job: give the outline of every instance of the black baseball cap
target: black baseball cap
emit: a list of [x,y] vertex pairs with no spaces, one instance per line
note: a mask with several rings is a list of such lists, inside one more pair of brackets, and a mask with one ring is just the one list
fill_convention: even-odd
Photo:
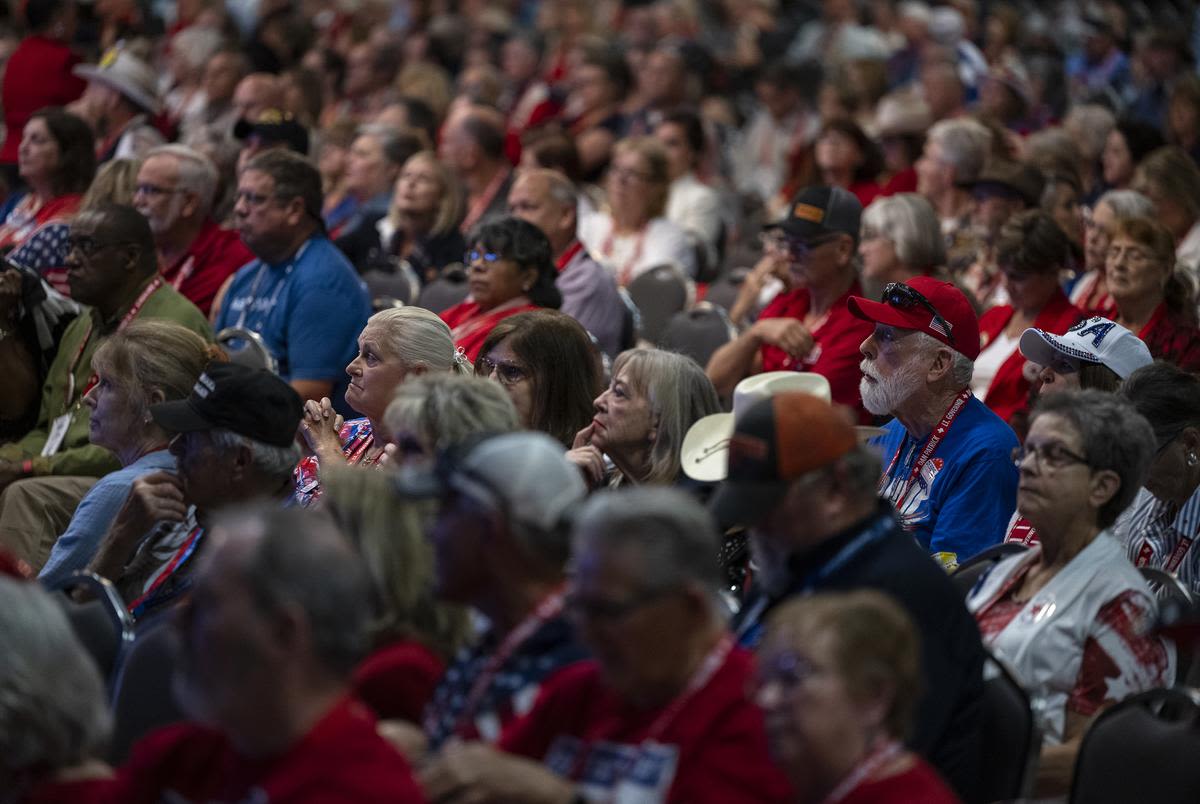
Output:
[[264,143],[282,143],[292,150],[302,155],[308,155],[309,137],[307,129],[302,125],[289,113],[273,109],[269,109],[262,112],[257,120],[251,121],[244,118],[237,120],[232,133],[241,141],[255,135]]
[[273,446],[286,447],[293,443],[302,417],[303,401],[290,385],[272,372],[233,363],[211,362],[205,369],[195,384],[191,395],[185,400],[176,400],[152,405],[149,410],[155,422],[167,430],[179,433],[200,431],[221,428]]
[[790,237],[809,241],[831,234],[838,233],[850,235],[857,243],[863,208],[857,197],[848,191],[837,187],[811,186],[803,189],[795,196],[784,217],[765,228],[781,230]]

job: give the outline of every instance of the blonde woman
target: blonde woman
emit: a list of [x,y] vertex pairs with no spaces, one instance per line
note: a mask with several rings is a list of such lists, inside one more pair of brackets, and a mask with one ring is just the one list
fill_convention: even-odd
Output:
[[428,512],[421,504],[403,500],[392,493],[389,475],[347,467],[330,473],[327,495],[328,509],[362,556],[370,575],[379,610],[369,632],[373,650],[357,669],[353,679],[354,691],[383,720],[402,720],[417,723],[449,660],[467,639],[471,628],[465,608],[438,603],[433,595],[434,565],[432,547],[423,534]]
[[409,378],[429,372],[470,372],[470,366],[456,350],[448,328],[436,314],[422,308],[404,307],[384,310],[372,316],[358,339],[358,354],[346,368],[350,381],[346,394],[347,404],[362,414],[362,418],[345,421],[335,412],[329,399],[307,401],[300,429],[313,455],[303,459],[297,467],[295,499],[306,508],[320,497],[320,466],[353,465],[371,466],[378,463],[387,442],[384,414],[397,388]]
[[594,400],[595,415],[591,423],[578,433],[567,457],[580,468],[590,486],[595,489],[607,480],[610,485],[641,484],[671,485],[681,477],[680,449],[687,431],[697,419],[722,410],[716,391],[700,366],[687,356],[654,349],[633,349],[619,355],[613,365],[611,384]]

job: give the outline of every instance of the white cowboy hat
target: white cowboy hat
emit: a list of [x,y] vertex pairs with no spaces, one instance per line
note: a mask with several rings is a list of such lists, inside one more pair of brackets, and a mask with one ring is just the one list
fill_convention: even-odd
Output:
[[783,391],[804,392],[831,402],[831,389],[828,381],[823,375],[807,372],[778,371],[759,374],[742,380],[735,388],[733,398],[733,413],[711,414],[695,422],[684,437],[681,452],[682,468],[686,475],[695,480],[707,482],[719,481],[726,478],[729,440],[733,432],[736,418],[756,403]]
[[158,77],[153,69],[142,60],[118,47],[108,49],[97,65],[83,64],[73,67],[73,73],[89,81],[95,81],[116,91],[149,113],[155,115],[159,114],[162,107],[158,97],[157,87]]

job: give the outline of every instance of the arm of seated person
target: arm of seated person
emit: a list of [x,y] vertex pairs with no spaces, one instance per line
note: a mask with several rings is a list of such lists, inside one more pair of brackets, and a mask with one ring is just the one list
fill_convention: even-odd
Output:
[[1066,713],[1065,730],[1066,741],[1056,745],[1044,745],[1041,750],[1034,791],[1036,797],[1048,797],[1063,796],[1069,792],[1076,760],[1084,733],[1094,717],[1085,716],[1068,708]]
[[143,537],[159,522],[178,522],[186,519],[187,509],[180,479],[173,473],[159,470],[136,479],[126,500],[107,532],[95,556],[86,569],[110,581],[119,578]]
[[494,804],[570,804],[576,798],[573,785],[533,760],[505,753],[482,742],[464,742],[452,740],[418,773],[421,786],[431,804],[448,804],[452,802],[490,802]]
[[797,358],[803,357],[812,349],[814,342],[811,334],[801,321],[789,317],[761,318],[735,339],[718,349],[710,359],[705,371],[721,396],[728,396],[742,379],[762,371],[762,359],[761,348],[764,344],[774,346]]

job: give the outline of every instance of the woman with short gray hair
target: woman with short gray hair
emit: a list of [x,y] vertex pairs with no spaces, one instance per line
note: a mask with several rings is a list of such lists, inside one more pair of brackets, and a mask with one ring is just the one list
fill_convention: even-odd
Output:
[[1106,274],[1106,261],[1113,234],[1118,223],[1126,219],[1154,216],[1154,209],[1150,200],[1140,193],[1132,190],[1112,190],[1101,196],[1084,221],[1084,255],[1086,272],[1076,280],[1069,293],[1070,301],[1088,316],[1096,315],[1115,320],[1117,311],[1115,302],[1108,293]]
[[941,271],[946,259],[945,242],[936,213],[930,203],[923,196],[913,193],[903,193],[876,199],[863,212],[858,250],[862,263],[861,273],[865,294],[877,300],[886,284],[905,282],[916,275],[934,275]]
[[1156,442],[1150,424],[1126,399],[1092,390],[1046,396],[1033,411],[1023,451],[1016,456],[1020,473],[1017,510],[1038,532],[1040,545],[1001,561],[974,589],[966,602],[978,621],[985,645],[1012,666],[1030,696],[1044,737],[1037,792],[1038,797],[1065,794],[1082,734],[1093,715],[1132,694],[1172,683],[1175,661],[1173,648],[1144,630],[1157,614],[1155,597],[1110,529],[1129,504],[1145,477]]
[[101,674],[76,637],[60,605],[37,584],[0,574],[0,801],[65,801],[92,800],[87,794],[94,786],[97,792],[109,784],[110,770],[98,759],[104,752],[112,725]]

